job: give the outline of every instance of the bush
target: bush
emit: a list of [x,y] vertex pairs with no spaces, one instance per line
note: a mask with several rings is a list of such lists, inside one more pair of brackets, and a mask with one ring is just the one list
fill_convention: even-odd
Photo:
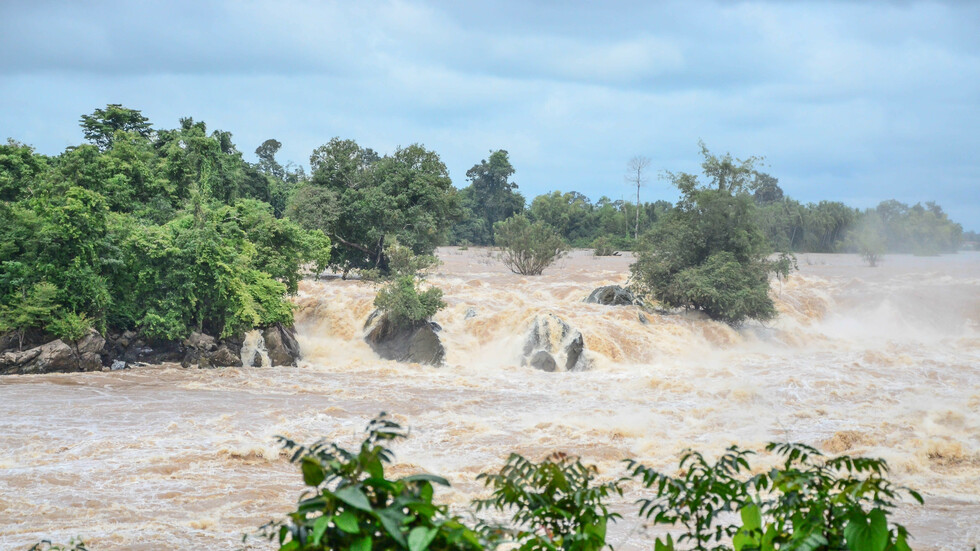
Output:
[[[388,259],[390,279],[380,288],[373,304],[395,325],[414,325],[429,320],[446,305],[442,298],[442,290],[431,286],[423,290],[421,284],[427,272],[440,262],[434,256],[414,254],[410,248],[399,244],[397,240],[392,240],[385,249],[385,255]],[[381,278],[380,272],[374,271],[366,274],[368,278]]]
[[494,227],[496,245],[502,247],[501,259],[512,272],[524,275],[540,275],[544,269],[565,255],[569,247],[553,229],[540,221],[532,223],[523,215],[515,215],[505,221],[496,223]]
[[479,534],[448,513],[448,507],[433,503],[435,485],[450,486],[444,478],[427,474],[418,474],[395,479],[386,479],[385,466],[391,462],[394,453],[385,444],[406,437],[406,432],[383,413],[368,424],[366,438],[355,453],[331,443],[319,442],[307,447],[280,436],[282,447],[292,453],[291,461],[300,465],[304,483],[311,489],[302,495],[297,508],[286,520],[264,526],[261,531],[269,540],[278,540],[280,551],[314,551],[338,549],[368,551],[373,549],[446,550],[477,550],[486,548]]
[[793,265],[792,256],[784,255],[776,261],[768,260],[772,250],[758,224],[755,203],[746,184],[746,171],[751,171],[751,159],[735,169],[729,161],[721,162],[705,150],[705,173],[716,180],[712,185],[701,185],[695,176],[687,174],[671,175],[674,183],[683,194],[676,207],[664,215],[642,241],[637,260],[631,267],[636,293],[649,295],[667,307],[701,310],[713,318],[736,326],[746,319],[768,320],[776,315],[776,308],[768,295],[770,274],[786,276]]
[[[783,458],[782,466],[753,476],[748,458],[754,453],[732,446],[715,463],[709,463],[699,452],[687,451],[679,462],[680,477],[669,476],[627,460],[633,476],[640,477],[645,486],[657,490],[654,497],[640,500],[640,514],[658,524],[673,527],[685,527],[676,540],[677,544],[688,542],[694,550],[726,549],[721,540],[730,537],[735,551],[789,549],[875,551],[907,551],[909,535],[905,526],[887,521],[901,494],[907,494],[919,503],[924,502],[918,493],[908,488],[894,485],[883,477],[889,471],[886,462],[880,459],[845,456],[826,458],[817,450],[806,445],[771,443],[765,448]],[[672,551],[675,547],[673,535],[668,535],[665,540],[657,539],[655,548],[659,551]],[[730,513],[739,512],[741,524]]]
[[538,463],[532,462],[517,454],[512,454],[498,474],[480,474],[477,478],[494,491],[489,499],[475,501],[477,511],[488,509],[511,513],[511,521],[517,525],[516,529],[505,529],[523,549],[563,549],[584,551],[604,549],[608,523],[622,517],[617,513],[610,512],[605,502],[612,495],[622,495],[622,479],[596,485],[597,468],[583,464],[579,459],[559,452]]
[[613,256],[618,255],[617,249],[613,245],[611,241],[608,237],[599,237],[592,243],[594,256]]

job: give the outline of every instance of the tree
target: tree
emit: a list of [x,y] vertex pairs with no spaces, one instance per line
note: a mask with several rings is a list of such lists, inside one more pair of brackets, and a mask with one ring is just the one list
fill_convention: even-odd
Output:
[[675,209],[668,212],[645,237],[636,262],[630,267],[638,292],[651,295],[665,306],[690,308],[703,311],[712,318],[736,325],[748,318],[766,320],[776,316],[775,306],[768,294],[770,273],[787,274],[792,262],[787,256],[775,262],[768,259],[771,249],[757,222],[754,202],[748,192],[750,180],[744,162],[738,166],[730,161],[730,154],[721,159],[710,154],[702,143],[703,168],[712,181],[710,185],[701,185],[696,176],[689,174],[671,174],[672,181],[683,193]]
[[516,191],[518,185],[510,180],[515,171],[509,160],[507,150],[491,151],[489,159],[485,159],[468,170],[465,174],[472,184],[461,191],[463,205],[471,211],[474,217],[483,221],[483,226],[487,231],[480,241],[472,241],[481,244],[487,244],[493,241],[495,224],[523,211],[525,203],[524,197]]
[[96,145],[101,150],[107,150],[112,144],[117,131],[130,132],[134,133],[145,139],[149,139],[153,132],[149,120],[142,115],[140,111],[126,108],[119,104],[108,104],[105,109],[97,109],[90,115],[82,115],[80,121],[85,138]]
[[[436,246],[445,241],[451,224],[460,217],[459,200],[444,165],[437,154],[417,144],[398,149],[393,154],[378,158],[372,150],[362,148],[352,141],[335,138],[327,144],[316,149],[311,157],[311,165],[314,171],[308,189],[297,193],[288,210],[303,227],[321,229],[330,237],[335,246],[330,265],[343,270],[374,268],[387,273],[389,268],[385,248],[388,239],[394,238],[417,254],[432,254]],[[315,198],[317,205],[302,205],[300,201]]]
[[259,159],[258,166],[260,171],[281,180],[285,178],[285,171],[275,158],[275,155],[283,145],[276,139],[267,139],[260,146],[256,148],[255,153]]
[[515,273],[523,275],[539,275],[549,266],[567,253],[569,247],[553,229],[540,221],[532,223],[523,215],[515,215],[505,221],[496,223],[495,229],[497,246],[502,247],[501,260]]
[[[628,174],[625,179],[636,187],[636,205],[640,206],[640,189],[645,182],[646,178],[643,171],[650,165],[650,159],[644,156],[635,156],[628,162]],[[639,239],[639,227],[640,209],[637,208],[635,221],[634,234],[635,239]]]

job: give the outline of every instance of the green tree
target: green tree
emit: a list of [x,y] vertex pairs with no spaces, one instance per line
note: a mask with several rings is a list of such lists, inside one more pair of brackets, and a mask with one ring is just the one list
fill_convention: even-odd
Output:
[[[378,158],[372,150],[360,148],[354,141],[335,139],[317,149],[311,157],[313,175],[308,187],[299,191],[288,209],[292,217],[304,227],[322,229],[335,246],[331,262],[333,266],[347,271],[353,269],[377,269],[388,272],[388,260],[385,254],[386,239],[394,238],[417,254],[432,254],[437,246],[446,241],[451,224],[460,217],[459,202],[446,168],[437,154],[417,144],[398,149],[393,154]],[[316,201],[315,205],[300,204],[311,199]]]
[[770,246],[758,225],[754,202],[751,195],[750,160],[734,163],[729,154],[720,159],[710,154],[702,144],[703,167],[711,182],[703,187],[694,174],[670,174],[674,185],[683,192],[676,208],[667,213],[644,238],[636,262],[631,267],[635,286],[640,293],[648,294],[667,307],[684,307],[703,311],[712,318],[736,325],[748,318],[766,320],[776,316],[775,306],[768,295],[770,273],[787,274],[791,261],[785,257],[778,261],[769,261]]
[[85,138],[96,145],[101,150],[106,150],[113,142],[116,132],[120,131],[137,134],[145,139],[149,139],[153,132],[151,125],[148,119],[142,115],[140,111],[126,108],[119,104],[108,104],[105,109],[96,109],[91,115],[82,115],[80,121]]
[[511,271],[523,275],[539,275],[548,267],[567,253],[568,247],[554,229],[540,221],[531,223],[526,216],[519,214],[495,225],[496,243],[502,250],[500,258]]
[[471,184],[461,191],[463,206],[468,209],[473,220],[468,223],[477,229],[462,236],[471,242],[485,245],[493,242],[495,224],[523,211],[525,206],[525,198],[517,191],[518,185],[510,180],[515,171],[508,157],[508,152],[504,150],[491,151],[489,158],[482,160],[467,171],[466,175]]
[[440,263],[436,257],[428,255],[416,255],[409,247],[399,244],[397,240],[389,239],[384,253],[389,259],[389,269],[388,280],[379,290],[374,301],[375,307],[386,316],[391,323],[397,326],[415,326],[427,322],[440,310],[447,305],[442,299],[443,293],[438,287],[428,286],[423,289],[422,284],[428,271]]

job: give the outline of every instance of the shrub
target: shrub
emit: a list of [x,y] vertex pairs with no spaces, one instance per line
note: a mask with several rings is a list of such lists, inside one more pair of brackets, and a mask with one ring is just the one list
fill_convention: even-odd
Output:
[[[417,255],[408,247],[399,244],[397,240],[392,240],[385,249],[385,255],[388,259],[390,278],[379,290],[375,298],[374,305],[395,325],[414,325],[429,320],[446,305],[442,298],[442,289],[431,286],[423,290],[420,285],[429,269],[439,264],[438,258],[428,255]],[[380,278],[380,272],[374,271],[368,274],[368,278]]]
[[496,223],[494,227],[496,245],[502,247],[501,259],[512,272],[524,275],[540,275],[544,269],[565,255],[569,247],[552,228],[539,221],[532,223],[523,215],[515,215],[505,221]]
[[552,549],[591,551],[604,548],[608,523],[622,517],[618,514],[610,512],[605,502],[612,495],[622,495],[621,479],[601,484],[594,483],[598,472],[596,467],[584,465],[578,458],[561,453],[556,453],[539,463],[532,462],[517,454],[512,454],[498,474],[480,474],[477,478],[494,491],[490,498],[476,501],[476,510],[493,509],[499,512],[510,512],[512,521],[517,525],[517,529],[507,530],[523,550]]
[[[654,524],[685,527],[676,540],[677,544],[688,542],[697,550],[728,549],[721,541],[730,536],[735,551],[788,549],[874,551],[907,551],[909,535],[905,526],[889,522],[888,517],[902,493],[922,504],[921,495],[908,488],[894,485],[883,477],[889,471],[886,462],[880,459],[845,456],[826,458],[817,450],[805,445],[772,443],[765,448],[783,458],[782,466],[752,477],[748,458],[752,453],[733,446],[714,463],[708,463],[700,453],[690,451],[684,454],[679,465],[681,476],[667,476],[627,459],[634,476],[639,476],[646,487],[656,489],[655,497],[640,500],[641,515],[652,519]],[[657,539],[655,548],[659,551],[673,551],[675,539],[669,534],[664,540]],[[741,524],[732,516],[723,513],[739,512]]]
[[406,432],[383,413],[369,423],[366,437],[356,453],[322,441],[306,447],[284,437],[279,437],[282,447],[292,453],[291,461],[300,465],[304,483],[311,489],[302,495],[296,510],[284,521],[265,525],[261,532],[270,539],[278,541],[280,551],[313,551],[337,549],[368,551],[373,549],[446,550],[477,550],[485,548],[479,534],[448,513],[447,506],[433,503],[435,485],[450,486],[444,478],[427,474],[418,474],[395,479],[386,479],[385,466],[391,462],[394,453],[385,444],[406,437]]
[[611,241],[608,237],[598,237],[592,244],[594,250],[593,251],[594,256],[611,256],[618,255],[617,249],[613,245]]

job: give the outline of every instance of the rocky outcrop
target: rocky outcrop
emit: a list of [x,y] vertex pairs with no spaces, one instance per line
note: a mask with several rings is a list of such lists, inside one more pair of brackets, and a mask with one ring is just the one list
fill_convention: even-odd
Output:
[[573,328],[563,320],[553,314],[545,314],[535,318],[524,344],[522,352],[522,365],[528,365],[544,371],[556,371],[560,365],[563,371],[581,371],[588,368],[588,361],[584,354],[585,349],[584,338],[581,332]]
[[[69,344],[57,339],[19,351],[16,340],[5,336],[0,341],[10,349],[0,349],[0,374],[10,374],[93,371],[105,368],[112,370],[126,369],[135,364],[181,363],[184,367],[196,366],[204,368],[215,367],[243,366],[242,354],[244,337],[234,337],[219,339],[203,333],[195,332],[182,341],[147,339],[132,331],[112,332],[105,337],[93,329],[75,343]],[[259,336],[263,342],[272,366],[295,365],[301,354],[293,327],[276,324],[263,330]]]
[[642,306],[642,301],[635,296],[630,290],[618,285],[610,285],[597,288],[585,299],[585,303],[593,303],[611,306],[626,306],[635,305]]
[[299,344],[296,338],[296,333],[294,328],[285,326],[278,323],[264,330],[262,335],[264,340],[267,353],[272,366],[295,366],[300,356],[300,349]]
[[412,324],[397,324],[390,321],[387,316],[375,310],[369,317],[365,325],[365,341],[381,358],[395,361],[425,364],[437,366],[443,363],[445,356],[445,350],[437,333],[441,328],[433,322],[420,322]]
[[95,330],[92,330],[76,342],[69,344],[59,339],[22,351],[9,350],[0,355],[0,374],[21,374],[63,372],[94,371],[102,368],[100,353],[106,340]]

